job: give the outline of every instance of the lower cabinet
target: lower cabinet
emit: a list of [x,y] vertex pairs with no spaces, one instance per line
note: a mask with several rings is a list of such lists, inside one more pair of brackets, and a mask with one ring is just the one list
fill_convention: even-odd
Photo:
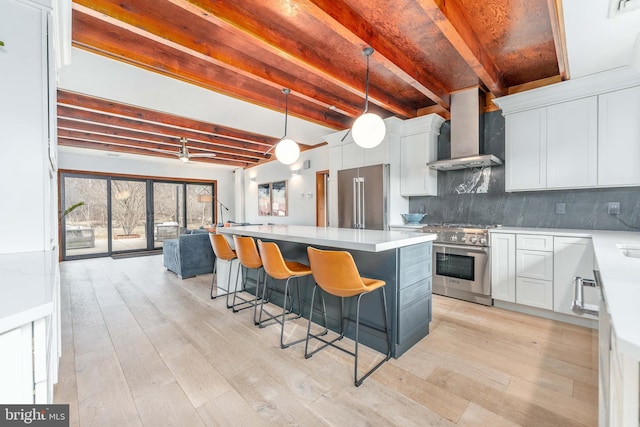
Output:
[[514,234],[501,234],[491,234],[490,238],[491,242],[491,280],[492,298],[498,300],[510,302],[515,302],[516,284],[516,265],[515,252],[516,242]]
[[[593,280],[594,254],[591,238],[528,234],[491,233],[491,261],[492,295],[493,300],[509,302],[576,316],[572,309],[575,276]],[[598,304],[598,295],[596,289],[585,288],[585,303]],[[581,315],[585,318],[596,319],[590,315]]]
[[[569,314],[575,314],[572,310],[574,288],[573,281],[574,277],[579,277],[586,279],[594,280],[594,276],[593,271],[595,263],[595,259],[593,247],[591,239],[587,238],[563,237],[554,237],[554,286],[553,311]],[[588,304],[598,304],[599,297],[597,288],[584,287],[584,301]],[[583,316],[597,320],[597,317],[589,315]]]
[[553,307],[553,283],[552,281],[521,277],[516,277],[516,288],[515,292],[516,296],[516,303],[541,308],[551,310]]
[[58,339],[51,334],[52,320],[50,316],[29,323],[0,335],[0,377],[2,381],[0,387],[0,401],[4,404],[41,404],[52,403],[52,388],[54,380],[52,370],[48,363],[48,359],[55,344],[51,340]]

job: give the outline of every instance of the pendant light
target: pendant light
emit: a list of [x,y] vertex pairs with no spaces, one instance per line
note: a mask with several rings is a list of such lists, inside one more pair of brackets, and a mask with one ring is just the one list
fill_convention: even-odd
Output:
[[373,148],[380,144],[384,139],[386,132],[386,127],[384,122],[381,117],[373,113],[368,113],[369,68],[369,59],[375,50],[369,46],[363,49],[362,53],[366,58],[367,63],[366,74],[365,101],[365,108],[363,114],[356,119],[351,129],[353,138],[356,144],[364,148]]
[[275,154],[277,159],[282,163],[286,165],[290,165],[297,161],[300,154],[300,150],[298,144],[293,140],[287,137],[288,106],[288,96],[291,90],[287,88],[283,88],[282,91],[285,95],[285,126],[284,135],[280,141],[275,145]]

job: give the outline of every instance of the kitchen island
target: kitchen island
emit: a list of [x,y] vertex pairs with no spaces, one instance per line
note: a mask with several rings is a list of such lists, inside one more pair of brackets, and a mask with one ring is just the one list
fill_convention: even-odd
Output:
[[[397,358],[429,333],[429,324],[431,320],[431,242],[436,238],[435,234],[409,232],[284,225],[268,225],[264,226],[243,226],[218,229],[220,234],[248,236],[277,243],[286,259],[308,264],[307,246],[331,250],[347,250],[352,254],[361,275],[386,281],[387,304],[393,357]],[[362,321],[383,328],[378,296],[374,295],[362,299],[361,314]],[[385,333],[363,327],[360,332],[360,342],[379,351],[385,352]],[[325,295],[329,328],[339,331],[339,299]],[[313,282],[313,278],[301,279],[301,290],[305,309],[304,316],[308,318]],[[345,315],[355,317],[355,300],[345,304]],[[347,336],[354,338],[354,326],[351,321],[347,328]]]

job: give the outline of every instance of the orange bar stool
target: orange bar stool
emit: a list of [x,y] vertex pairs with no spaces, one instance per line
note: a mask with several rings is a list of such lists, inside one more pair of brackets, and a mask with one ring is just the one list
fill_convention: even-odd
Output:
[[[256,315],[256,310],[260,285],[260,280],[261,274],[264,270],[262,261],[257,249],[254,239],[251,237],[242,237],[237,235],[233,235],[237,256],[241,267],[238,271],[238,276],[242,269],[242,288],[238,291],[236,278],[236,291],[234,292],[233,301],[230,307],[235,312],[252,307],[254,308],[254,323],[257,324]],[[248,280],[248,269],[257,269],[255,298],[251,299],[245,299],[237,295],[240,292],[246,292],[246,284]],[[236,299],[242,300],[236,304]]]
[[[313,306],[316,291],[319,287],[322,291],[340,298],[340,318],[341,330],[338,337],[330,341],[309,333],[312,319],[312,311],[310,314],[305,349],[305,359],[310,357],[329,345],[355,357],[354,372],[354,386],[360,386],[364,380],[390,358],[391,350],[385,289],[386,281],[361,277],[351,254],[345,251],[327,251],[308,247],[307,251],[313,276],[316,282],[312,296],[311,306]],[[387,350],[386,357],[358,379],[358,357],[360,314],[360,303],[363,296],[376,290],[380,291]],[[357,297],[355,339],[355,351],[350,351],[334,343],[344,337],[345,327],[345,320],[351,320],[344,317],[344,299],[349,297]],[[308,352],[309,338],[315,338],[325,343],[312,352]],[[374,325],[362,325],[378,330]]]
[[[284,291],[283,309],[280,320],[277,315],[273,315],[264,309],[265,299],[260,304],[260,313],[258,319],[258,325],[262,327],[266,326],[264,322],[267,322],[272,319],[281,324],[280,345],[282,349],[306,340],[307,337],[287,343],[284,342],[284,336],[285,322],[289,313],[293,313],[293,302],[290,303],[290,309],[287,311],[287,296],[291,302],[289,291],[289,285],[292,279],[295,279],[299,313],[289,319],[301,318],[303,309],[300,296],[299,281],[298,279],[312,274],[310,267],[304,264],[292,261],[285,261],[277,244],[273,242],[264,242],[258,239],[258,247],[265,271],[267,275],[263,283],[263,288],[262,295],[266,295],[268,277],[280,280],[286,280]],[[269,317],[262,320],[263,309]],[[327,332],[325,320],[325,334]]]
[[211,290],[211,300],[223,295],[213,295],[214,286],[217,286],[217,268],[219,260],[229,261],[229,269],[227,283],[227,289],[225,289],[227,297],[227,308],[231,308],[228,302],[229,289],[231,285],[231,280],[232,262],[237,259],[236,252],[231,247],[225,237],[221,234],[209,233],[211,244],[216,258],[214,266]]

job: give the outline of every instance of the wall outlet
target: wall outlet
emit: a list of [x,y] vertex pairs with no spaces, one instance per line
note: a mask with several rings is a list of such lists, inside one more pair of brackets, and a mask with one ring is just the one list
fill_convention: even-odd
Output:
[[555,208],[556,214],[559,215],[565,215],[566,213],[566,203],[556,203]]
[[610,215],[616,215],[620,214],[620,202],[608,202],[607,205],[607,213]]

